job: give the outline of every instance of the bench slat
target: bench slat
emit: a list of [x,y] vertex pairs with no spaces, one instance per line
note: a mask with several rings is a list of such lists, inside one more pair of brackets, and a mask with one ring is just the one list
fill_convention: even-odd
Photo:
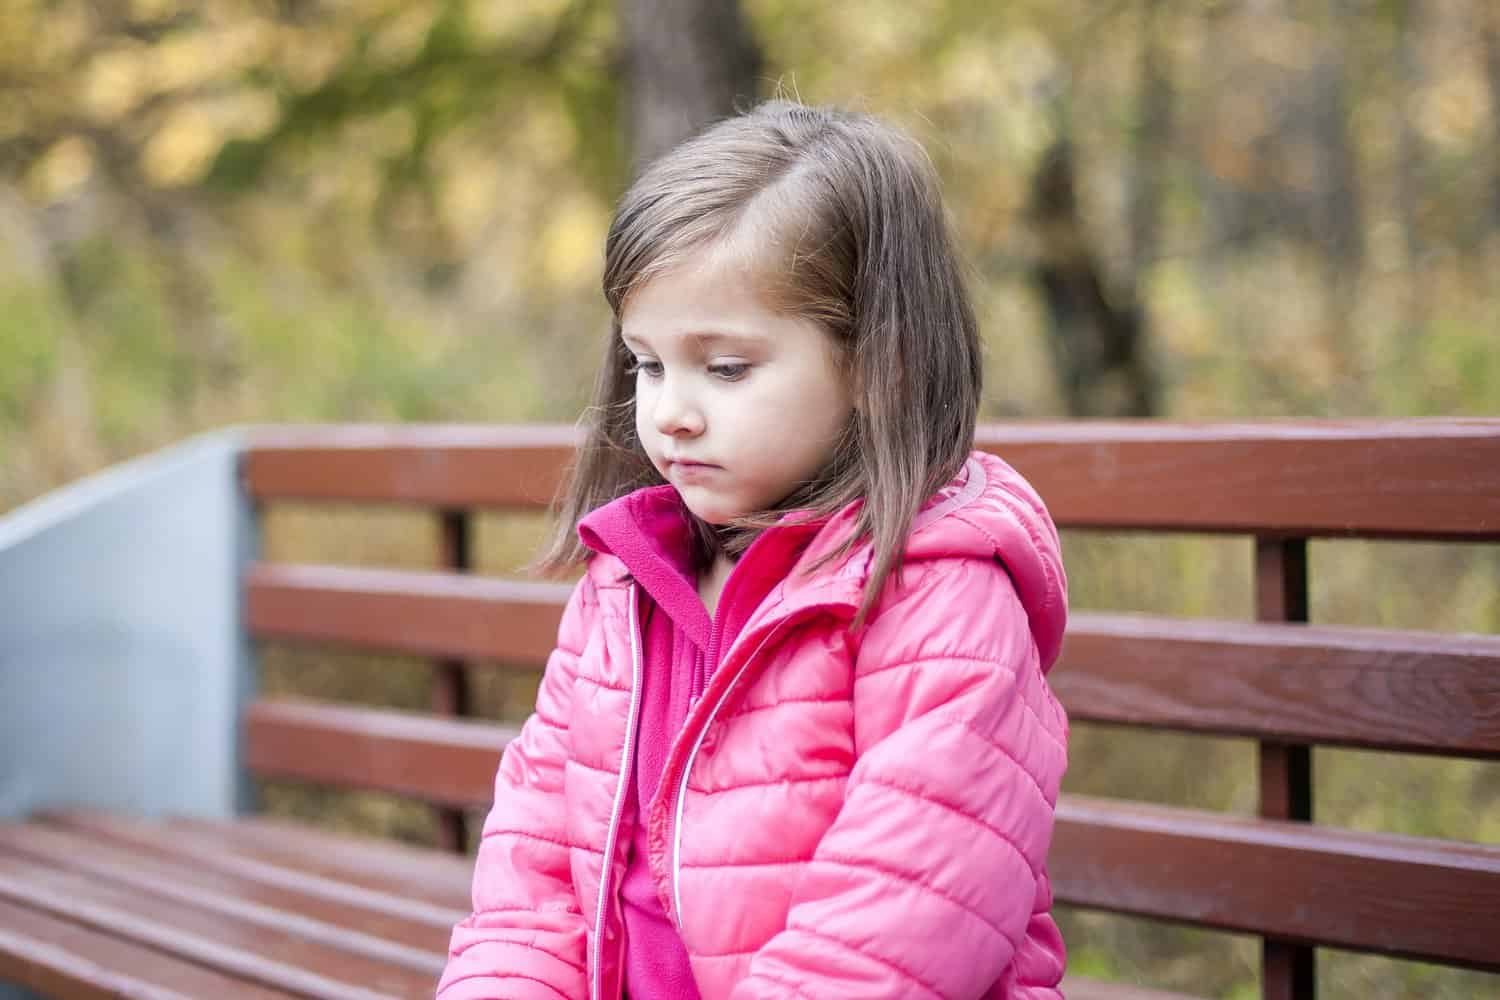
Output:
[[463,807],[488,805],[493,796],[493,782],[503,748],[515,734],[514,730],[492,724],[300,699],[259,699],[248,708],[245,721],[248,769],[262,777],[286,778],[402,794],[435,804]]
[[12,982],[46,996],[63,996],[80,1000],[115,1000],[120,997],[149,997],[153,1000],[192,1000],[209,997],[231,1000],[284,1000],[286,994],[170,957],[151,948],[57,918],[43,912],[0,899],[0,981]]
[[1302,537],[1350,537],[1500,541],[1500,420],[1435,418],[1391,420],[1309,420],[1198,424],[1138,421],[990,425],[979,428],[977,446],[1000,455],[1018,469],[1040,493],[1060,526],[1091,529],[1226,532]]
[[[1058,896],[1065,902],[1314,943],[1500,970],[1500,944],[1474,913],[1500,912],[1500,848],[1236,817],[1118,801],[1065,797],[1060,804],[1051,862]],[[466,781],[453,781],[448,790],[454,801],[485,802],[491,793],[488,779],[496,763],[497,745],[474,746],[473,724],[446,722],[428,731],[423,751],[440,757],[448,774],[468,773]],[[302,755],[313,759],[348,738],[329,725]]]
[[545,510],[554,495],[565,468],[572,462],[579,436],[573,427],[561,425],[362,425],[258,428],[242,461],[242,479],[250,496],[259,499],[347,500],[447,508],[489,507],[502,509]]
[[244,879],[434,927],[449,927],[468,914],[469,904],[466,899],[454,900],[451,893],[425,886],[410,884],[396,873],[386,882],[367,877],[364,884],[316,870],[312,864],[293,865],[246,854],[211,834],[173,827],[166,828],[159,822],[105,814],[69,812],[45,814],[39,818],[50,826],[76,830],[174,861],[181,859]]
[[[1151,726],[1276,740],[1491,758],[1500,757],[1500,637],[1081,613],[1073,615],[1053,684],[1073,718],[1077,720]],[[433,656],[543,663],[552,647],[569,586],[466,577],[460,574],[261,564],[252,569],[248,583],[248,627],[259,638],[317,641]]]
[[272,564],[252,565],[246,577],[246,628],[254,638],[318,642],[426,656],[528,663],[540,668],[555,646],[560,614],[573,587],[566,584],[514,581],[453,573],[367,569],[332,566]]
[[[1003,456],[1040,490],[1059,526],[1103,529],[1271,533],[1285,535],[1500,540],[1500,422],[1480,418],[1181,424],[1157,421],[1012,423],[979,427],[975,446]],[[484,507],[542,509],[554,494],[572,455],[578,432],[567,426],[396,426],[286,427],[257,431],[244,459],[244,479],[251,495],[260,499],[357,500],[447,508]]]
[[1236,817],[1185,809],[1072,796],[1060,801],[1049,864],[1057,899],[1066,903],[1292,940],[1500,971],[1500,941],[1493,922],[1480,916],[1500,912],[1500,847],[1341,830],[1322,826]]
[[165,822],[171,836],[182,834],[212,838],[212,842],[238,854],[387,892],[411,894],[461,912],[470,909],[473,860],[464,855],[405,845],[383,838],[320,829],[305,824],[251,816],[228,821],[173,817]]
[[278,989],[331,1000],[429,996],[435,986],[435,977],[302,939],[299,935],[281,932],[95,879],[58,871],[8,855],[0,855],[0,897],[187,959]]
[[440,973],[450,928],[444,924],[402,918],[208,868],[184,857],[168,858],[80,832],[37,823],[0,825],[0,853],[14,854],[57,869],[95,878],[262,926],[434,975]]
[[[338,833],[266,817],[248,817],[229,821],[174,817],[160,822],[121,821],[113,817],[83,814],[68,814],[76,823],[92,820],[102,827],[136,826],[156,844],[176,844],[185,832],[194,842],[219,850],[242,853],[248,849],[253,855],[324,875],[364,879],[375,887],[390,888],[393,874],[413,889],[443,888],[456,907],[467,907],[472,859],[371,837]],[[1077,1000],[1196,1000],[1184,994],[1102,982],[1071,976],[1065,982],[1065,994]],[[430,947],[434,944],[419,932],[406,939]],[[446,941],[446,930],[435,951],[439,959]],[[303,902],[293,904],[297,912],[308,912]],[[188,864],[197,871],[202,865],[194,859]],[[252,898],[261,898],[258,890],[251,890]],[[66,829],[48,824],[46,829]]]
[[1070,624],[1062,655],[1049,678],[1073,720],[1162,727],[1297,743],[1302,742],[1490,758],[1500,757],[1500,636],[1460,635],[1079,613]]

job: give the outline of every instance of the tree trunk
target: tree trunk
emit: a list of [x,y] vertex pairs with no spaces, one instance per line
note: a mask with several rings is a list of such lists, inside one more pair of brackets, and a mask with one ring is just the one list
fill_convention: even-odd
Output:
[[1397,194],[1398,212],[1403,232],[1408,270],[1421,268],[1425,252],[1418,207],[1422,191],[1421,177],[1423,172],[1424,148],[1414,120],[1413,104],[1424,83],[1418,52],[1418,35],[1421,19],[1420,0],[1400,0],[1396,7],[1397,49],[1397,72],[1400,85],[1397,157]]
[[1168,52],[1160,41],[1171,27],[1162,23],[1161,0],[1144,0],[1141,15],[1141,33],[1139,51],[1137,114],[1138,123],[1133,140],[1133,169],[1129,219],[1130,265],[1133,281],[1138,285],[1159,254],[1161,212],[1173,108],[1173,91]]
[[648,163],[711,122],[747,108],[757,99],[762,54],[746,23],[737,0],[620,0],[618,8],[624,44],[630,156],[635,174]]
[[1032,271],[1046,306],[1049,323],[1049,343],[1069,414],[1076,417],[1147,417],[1159,414],[1158,382],[1147,353],[1142,314],[1133,288],[1117,303],[1108,292],[1096,254],[1092,252],[1078,212],[1071,144],[1060,138],[1045,154],[1033,180],[1030,213],[1038,239],[1038,255]]
[[1500,232],[1500,8],[1492,3],[1481,4],[1482,33],[1485,65],[1489,91],[1492,126],[1490,149],[1492,179],[1490,184],[1491,202],[1489,207],[1492,228]]
[[1349,26],[1354,16],[1347,0],[1341,0],[1330,9],[1326,27],[1327,43],[1322,60],[1310,77],[1312,93],[1311,124],[1323,146],[1324,202],[1321,224],[1324,245],[1328,248],[1339,271],[1346,275],[1356,273],[1363,260],[1363,217],[1357,154],[1350,126],[1349,73]]
[[1364,230],[1358,158],[1350,123],[1349,76],[1348,63],[1351,56],[1348,28],[1355,15],[1349,0],[1337,0],[1328,10],[1324,28],[1326,41],[1323,57],[1310,76],[1311,90],[1311,125],[1322,148],[1323,203],[1318,231],[1324,254],[1326,296],[1325,303],[1324,339],[1338,373],[1330,400],[1333,410],[1348,409],[1358,412],[1366,407],[1366,361],[1354,323],[1359,277],[1364,258]]

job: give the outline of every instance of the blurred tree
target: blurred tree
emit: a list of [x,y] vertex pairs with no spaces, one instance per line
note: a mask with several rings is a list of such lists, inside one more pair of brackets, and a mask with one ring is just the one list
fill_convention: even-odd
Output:
[[748,108],[758,97],[763,55],[744,18],[738,0],[619,0],[618,11],[623,35],[632,164],[635,171],[710,122]]
[[1031,187],[1028,215],[1035,235],[1036,254],[1030,269],[1046,309],[1049,351],[1068,414],[1081,417],[1150,417],[1161,413],[1160,384],[1151,355],[1141,288],[1159,252],[1162,205],[1170,150],[1173,91],[1169,51],[1162,41],[1170,26],[1162,0],[1139,0],[1135,104],[1127,182],[1129,190],[1125,218],[1127,245],[1125,261],[1114,281],[1108,277],[1097,237],[1091,233],[1080,208],[1076,174],[1077,146],[1067,99],[1059,92],[1052,96],[1052,115],[1057,136],[1038,161]]
[[1082,417],[1124,416],[1146,417],[1158,414],[1157,382],[1147,354],[1141,309],[1133,290],[1112,294],[1079,212],[1072,144],[1064,137],[1053,144],[1042,159],[1033,180],[1030,214],[1037,239],[1037,256],[1031,268],[1047,310],[1049,345],[1069,415]]
[[1500,231],[1500,4],[1491,3],[1483,6],[1478,16],[1483,49],[1483,60],[1488,88],[1491,122],[1490,161],[1490,228],[1494,231]]
[[1175,95],[1170,64],[1170,50],[1163,41],[1174,29],[1162,0],[1142,0],[1138,48],[1138,69],[1137,123],[1132,138],[1132,188],[1128,220],[1132,282],[1137,285],[1160,252],[1161,212],[1167,181],[1166,173],[1171,151],[1171,122]]

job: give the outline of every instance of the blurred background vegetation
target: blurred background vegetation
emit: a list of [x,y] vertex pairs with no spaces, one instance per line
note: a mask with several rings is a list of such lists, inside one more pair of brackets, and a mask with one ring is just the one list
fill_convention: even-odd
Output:
[[[988,354],[984,419],[1127,415],[1185,419],[1497,414],[1500,403],[1500,6],[1486,0],[1019,0],[1007,3],[911,0],[202,0],[3,0],[0,4],[0,511],[117,460],[229,423],[296,421],[572,421],[583,406],[608,316],[598,285],[608,213],[636,166],[709,119],[777,91],[878,112],[917,135],[937,163],[972,275]],[[1315,622],[1500,632],[1500,551],[1320,541],[1311,550]],[[1317,818],[1357,827],[1500,842],[1500,767],[1320,749],[1315,763]],[[1249,541],[1073,537],[1065,540],[1075,608],[1251,618]],[[1076,727],[1069,790],[1253,812],[1254,762],[1250,743]],[[1080,972],[1225,997],[1257,996],[1258,956],[1253,940],[1065,911],[1072,966]],[[264,538],[271,558],[429,567],[437,551],[435,522],[417,514],[299,509],[272,509]],[[414,708],[428,704],[426,664],[271,648],[262,661],[268,688]],[[1467,997],[1500,995],[1500,978],[1323,951],[1319,987],[1329,997]],[[426,812],[382,797],[267,786],[269,809],[421,841],[434,836]],[[543,519],[483,517],[478,524],[478,572],[515,573],[543,534]],[[528,711],[531,682],[475,671],[484,714],[515,719]]]

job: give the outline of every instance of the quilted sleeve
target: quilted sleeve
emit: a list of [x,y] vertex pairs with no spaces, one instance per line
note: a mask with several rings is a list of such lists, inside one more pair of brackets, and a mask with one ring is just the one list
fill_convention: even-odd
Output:
[[496,775],[494,801],[484,825],[473,878],[473,912],[453,929],[448,958],[437,992],[438,1000],[566,1000],[587,995],[585,964],[586,927],[571,879],[563,797],[563,776],[573,683],[581,650],[598,612],[592,583],[585,576],[571,595],[560,625],[558,643],[546,665],[533,714],[504,752]]
[[894,996],[967,1000],[999,994],[1016,997],[1055,997],[1063,966],[1061,940],[1048,912],[1051,896],[1045,869],[1059,785],[1066,765],[1066,718],[1045,684],[1025,609],[1001,564],[953,559],[922,564],[920,576],[888,599],[866,632],[856,660],[854,689],[856,759],[840,811],[796,885],[786,927],[757,953],[733,998]]

